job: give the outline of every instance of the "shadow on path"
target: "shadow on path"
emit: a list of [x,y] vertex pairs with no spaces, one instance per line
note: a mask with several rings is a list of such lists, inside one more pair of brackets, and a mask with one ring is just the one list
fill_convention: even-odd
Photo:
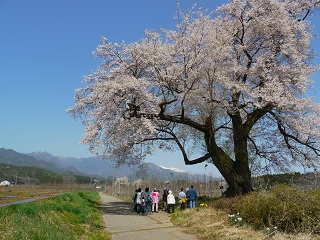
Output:
[[123,202],[118,201],[120,202],[110,202],[101,204],[101,209],[104,214],[119,215],[137,215],[137,213],[133,211],[134,204],[130,202],[121,201]]
[[133,202],[126,202],[111,196],[107,196],[105,193],[100,193],[102,203],[101,205],[101,209],[106,226],[106,230],[112,234],[112,240],[124,240],[128,239],[151,240],[164,240],[196,240],[196,237],[186,233],[182,232],[182,230],[171,222],[171,218],[169,214],[163,211],[159,211],[158,213],[152,213],[149,215],[140,215],[133,211],[134,206]]

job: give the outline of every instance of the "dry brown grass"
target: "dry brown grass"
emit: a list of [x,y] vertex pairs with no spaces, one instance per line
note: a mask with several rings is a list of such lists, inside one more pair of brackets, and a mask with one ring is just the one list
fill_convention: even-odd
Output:
[[0,187],[0,204],[3,204],[10,203],[27,199],[34,198],[49,196],[53,196],[53,195],[65,192],[67,191],[64,189],[49,188],[44,186],[35,186],[19,187],[13,186],[11,187]]
[[286,239],[295,240],[320,240],[320,236],[308,235],[309,234],[290,235],[277,232],[274,236],[268,236],[267,231],[255,231],[249,226],[245,224],[243,226],[233,225],[229,222],[228,216],[226,212],[220,211],[210,207],[206,208],[188,209],[183,212],[178,212],[173,215],[173,222],[183,228],[187,232],[196,233],[200,239],[225,240],[258,240],[267,239],[282,240]]

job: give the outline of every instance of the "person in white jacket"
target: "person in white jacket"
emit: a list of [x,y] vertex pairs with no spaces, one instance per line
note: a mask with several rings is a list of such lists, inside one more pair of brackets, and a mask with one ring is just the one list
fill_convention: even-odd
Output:
[[135,204],[136,202],[137,208],[137,212],[138,214],[142,214],[143,212],[143,204],[142,191],[140,187],[137,192],[136,200]]
[[168,213],[170,213],[170,209],[172,209],[172,213],[174,212],[175,200],[175,199],[174,195],[173,195],[171,190],[168,191],[167,201],[167,205],[168,205],[167,209]]

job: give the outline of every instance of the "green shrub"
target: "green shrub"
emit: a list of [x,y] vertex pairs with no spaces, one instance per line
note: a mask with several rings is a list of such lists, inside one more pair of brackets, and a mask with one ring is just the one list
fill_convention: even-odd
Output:
[[277,230],[289,233],[305,232],[310,233],[320,233],[320,190],[314,191],[300,191],[295,187],[283,185],[277,185],[272,190],[261,192],[253,192],[245,196],[230,198],[221,198],[213,202],[212,201],[212,206],[225,211],[229,213],[230,215],[240,213],[241,216],[246,223],[257,229],[263,230],[276,228]]
[[294,233],[299,232],[318,232],[320,229],[320,194],[315,192],[301,192],[296,188],[282,185],[278,185],[272,190],[265,192],[255,192],[246,196],[239,198],[237,202],[232,205],[232,212],[240,212],[245,221],[257,229],[260,229],[276,227],[281,231]]

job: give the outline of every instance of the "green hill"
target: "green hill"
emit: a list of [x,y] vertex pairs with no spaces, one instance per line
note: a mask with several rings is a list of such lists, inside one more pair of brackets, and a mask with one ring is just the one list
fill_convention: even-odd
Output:
[[56,171],[58,170],[57,166],[53,163],[49,163],[35,158],[34,157],[19,153],[11,149],[8,149],[0,148],[0,163],[3,163],[18,166],[33,166],[43,168],[49,170]]
[[59,174],[33,166],[16,166],[3,163],[0,163],[0,179],[1,181],[6,180],[10,181],[11,183],[22,184],[31,183],[35,184],[42,183],[62,183],[63,181],[63,176]]
[[70,167],[63,169],[59,168],[55,163],[45,161],[37,159],[34,157],[19,153],[13,150],[9,149],[0,148],[0,181],[6,180],[12,183],[20,184],[24,184],[31,183],[29,184],[50,183],[91,183],[91,177],[78,171],[76,168]]

